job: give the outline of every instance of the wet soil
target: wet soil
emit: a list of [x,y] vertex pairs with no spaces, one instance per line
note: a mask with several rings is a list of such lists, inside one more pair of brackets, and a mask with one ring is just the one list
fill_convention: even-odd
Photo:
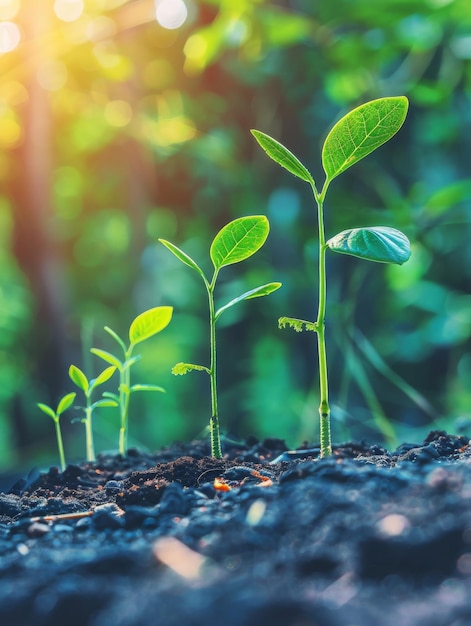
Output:
[[32,473],[0,496],[0,624],[18,626],[214,626],[468,626],[471,622],[471,453],[468,438],[432,431],[422,444],[404,444],[393,452],[361,442],[339,445],[331,458],[318,459],[318,450],[306,446],[295,454],[288,452],[283,440],[249,440],[240,446],[226,445],[223,460],[210,459],[207,443],[176,444],[151,456],[132,449],[126,459],[113,455],[101,455],[96,462],[68,466],[65,472]]

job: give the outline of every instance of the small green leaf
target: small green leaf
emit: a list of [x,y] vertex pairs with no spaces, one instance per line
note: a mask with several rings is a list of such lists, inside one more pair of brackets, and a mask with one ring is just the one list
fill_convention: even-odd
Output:
[[404,96],[383,98],[371,101],[353,110],[337,122],[329,133],[324,143],[322,151],[322,163],[328,179],[331,180],[351,166],[375,150],[394,136],[402,126],[408,110],[408,99]]
[[278,321],[278,325],[281,330],[287,326],[294,329],[297,332],[301,332],[304,330],[308,331],[317,332],[317,323],[295,318],[285,317],[281,317]]
[[134,384],[136,385],[132,385],[130,389],[131,393],[137,391],[154,391],[163,393],[167,393],[163,387],[155,385],[147,384]]
[[52,408],[45,404],[41,403],[36,403],[37,407],[43,412],[50,417],[55,421],[58,421],[58,417]]
[[313,183],[313,179],[310,173],[294,154],[293,154],[279,142],[263,132],[255,130],[251,130],[252,135],[253,135],[258,143],[270,158],[294,175],[309,183]]
[[327,241],[327,246],[334,251],[377,262],[402,264],[408,260],[411,254],[410,243],[408,238],[400,231],[393,228],[380,226],[376,227],[355,228],[343,231]]
[[188,255],[176,246],[170,242],[163,239],[159,239],[157,240],[170,250],[179,260],[199,273],[204,279],[204,273],[194,260]]
[[73,403],[76,397],[76,393],[75,392],[71,392],[62,397],[58,404],[57,410],[56,412],[58,416],[59,416],[70,407]]
[[99,349],[95,348],[91,348],[90,352],[94,354],[102,359],[106,362],[114,366],[119,370],[121,369],[123,365],[119,359],[110,353],[106,351]]
[[180,362],[175,365],[172,369],[172,375],[184,375],[191,371],[204,371],[210,375],[210,370],[204,366],[193,364]]
[[137,316],[131,324],[129,331],[129,338],[132,345],[136,344],[145,340],[163,330],[171,321],[173,311],[173,307],[169,306],[158,306],[144,312]]
[[114,330],[107,326],[105,326],[104,329],[107,333],[115,339],[115,341],[120,345],[125,355],[126,353],[126,347],[124,343],[124,342]]
[[104,392],[103,393],[103,397],[112,399],[112,400],[116,402],[116,405],[118,405],[120,400],[119,396],[116,394],[112,392],[108,392],[106,391]]
[[253,216],[243,217],[232,221],[220,230],[212,242],[210,250],[210,255],[216,271],[225,266],[239,262],[251,256],[260,249],[266,240],[269,232],[269,223],[267,217],[258,215],[260,216]]
[[93,403],[91,408],[93,409],[101,407],[116,407],[120,405],[117,401],[109,399],[100,399]]
[[222,313],[224,311],[241,301],[246,300],[253,298],[265,296],[270,294],[275,291],[281,287],[281,282],[273,282],[258,287],[244,293],[229,302],[218,310],[215,315],[215,321],[217,321]]
[[117,368],[114,366],[110,366],[104,370],[94,379],[90,383],[90,388],[93,389],[107,381],[108,381],[115,372]]
[[89,388],[89,382],[85,374],[79,368],[72,364],[69,369],[69,376],[74,383],[86,394]]

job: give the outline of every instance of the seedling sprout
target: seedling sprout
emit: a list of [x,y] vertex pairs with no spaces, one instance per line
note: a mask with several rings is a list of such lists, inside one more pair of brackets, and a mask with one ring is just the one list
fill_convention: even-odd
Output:
[[217,355],[216,344],[216,323],[224,311],[241,301],[268,295],[276,290],[282,285],[278,282],[273,282],[255,288],[242,294],[216,310],[214,299],[214,291],[219,272],[224,267],[247,259],[260,249],[266,240],[269,232],[269,222],[265,216],[249,216],[233,220],[219,231],[212,243],[210,249],[210,257],[215,268],[211,280],[207,279],[203,271],[194,260],[172,243],[163,239],[158,240],[166,247],[182,262],[197,272],[203,281],[208,296],[210,336],[210,367],[189,363],[177,363],[171,371],[176,375],[183,375],[192,370],[204,371],[210,376],[211,398],[211,416],[210,421],[211,455],[217,458],[222,458],[219,421],[216,366]]
[[376,262],[402,264],[408,260],[411,253],[409,240],[401,231],[385,226],[377,226],[344,230],[326,241],[323,214],[325,197],[331,182],[340,174],[393,137],[401,127],[408,111],[408,101],[406,97],[400,96],[373,100],[353,110],[337,122],[328,134],[322,149],[322,164],[326,177],[320,193],[311,174],[298,158],[280,143],[268,135],[257,130],[250,131],[268,156],[292,174],[308,183],[311,187],[317,205],[319,244],[319,276],[317,321],[313,322],[287,317],[280,318],[279,327],[292,326],[296,331],[307,330],[317,332],[320,397],[319,413],[320,417],[320,440],[321,456],[332,454],[326,347],[325,341],[326,289],[326,274],[325,259],[327,249]]
[[60,417],[73,403],[77,394],[73,392],[65,395],[59,400],[58,405],[55,411],[48,405],[41,403],[37,403],[38,408],[47,415],[52,418],[55,424],[56,437],[61,467],[61,471],[65,471],[66,464],[62,437],[60,425]]

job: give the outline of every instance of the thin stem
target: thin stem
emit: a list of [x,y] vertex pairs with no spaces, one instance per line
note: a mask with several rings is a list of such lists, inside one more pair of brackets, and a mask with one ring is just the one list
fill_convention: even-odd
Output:
[[86,436],[86,440],[87,460],[93,462],[96,460],[95,457],[93,437],[92,426],[92,409],[90,405],[90,398],[87,398],[87,402],[85,422]]
[[323,212],[323,203],[329,182],[327,179],[321,193],[318,193],[314,185],[312,185],[314,195],[318,208],[319,252],[319,295],[317,320],[318,352],[319,365],[320,399],[319,411],[320,421],[320,450],[321,458],[332,454],[330,424],[330,409],[328,399],[328,384],[327,363],[325,339],[326,290],[326,275],[325,256],[327,247],[325,240],[325,234]]
[[119,453],[122,457],[126,456],[127,449],[129,401],[130,397],[130,366],[126,364],[130,356],[130,351],[127,351],[122,369],[120,371],[120,397],[121,421],[119,439]]
[[56,419],[58,420],[54,420],[55,424],[56,437],[57,441],[58,448],[61,466],[61,471],[63,472],[65,470],[66,466],[64,450],[59,418]]
[[217,388],[216,353],[216,327],[214,297],[214,288],[216,281],[218,272],[216,269],[210,284],[205,280],[208,295],[209,309],[210,337],[210,373],[211,395],[211,410],[210,427],[211,453],[214,458],[222,458],[222,454],[220,436],[218,408]]

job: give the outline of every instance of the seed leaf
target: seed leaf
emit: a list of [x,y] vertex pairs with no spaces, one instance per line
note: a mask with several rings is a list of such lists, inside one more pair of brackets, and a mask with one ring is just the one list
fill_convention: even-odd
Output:
[[36,403],[38,408],[47,415],[51,417],[56,422],[58,418],[56,414],[52,408],[45,404],[41,403]]
[[164,329],[170,322],[172,317],[173,307],[169,306],[159,306],[146,311],[137,316],[132,323],[129,330],[129,337],[131,344],[136,344],[145,340]]
[[92,408],[93,409],[100,407],[116,407],[120,404],[118,402],[114,400],[100,399],[93,403]]
[[85,374],[79,368],[72,364],[69,369],[69,376],[74,383],[86,394],[89,388],[89,382]]
[[215,315],[215,321],[217,321],[222,313],[224,311],[241,301],[249,299],[268,295],[281,287],[281,283],[277,282],[273,282],[255,288],[242,294],[229,302],[218,310]]
[[106,362],[114,366],[118,369],[122,369],[122,364],[117,357],[106,351],[99,349],[95,348],[91,348],[91,352],[102,359]]
[[356,228],[343,231],[327,241],[327,246],[333,251],[350,255],[372,261],[388,263],[402,264],[408,260],[411,254],[410,243],[408,238],[401,231],[388,227],[377,226],[377,227]]
[[162,239],[157,240],[166,247],[181,261],[196,271],[202,276],[204,277],[204,273],[198,265],[192,258],[179,248],[170,242],[166,240]]
[[258,143],[270,158],[294,175],[309,183],[313,183],[313,179],[311,175],[304,165],[300,162],[298,158],[279,142],[263,132],[256,130],[251,130],[252,135],[253,135]]
[[210,250],[210,255],[216,271],[225,266],[239,262],[251,256],[261,248],[267,238],[269,231],[269,226],[268,219],[264,216],[253,216],[243,217],[232,221],[220,230],[212,242]]
[[90,383],[90,387],[93,389],[100,385],[109,380],[116,370],[116,366],[110,366],[104,370],[94,379]]
[[62,397],[58,404],[56,414],[59,416],[71,406],[74,401],[76,396],[76,392],[71,392]]
[[184,375],[191,371],[204,371],[210,375],[210,370],[204,366],[193,364],[180,362],[175,365],[172,369],[172,375]]
[[408,108],[408,99],[404,96],[383,98],[371,101],[353,110],[337,122],[329,133],[324,143],[322,151],[322,163],[328,179],[331,180],[386,142],[398,132],[404,122]]

